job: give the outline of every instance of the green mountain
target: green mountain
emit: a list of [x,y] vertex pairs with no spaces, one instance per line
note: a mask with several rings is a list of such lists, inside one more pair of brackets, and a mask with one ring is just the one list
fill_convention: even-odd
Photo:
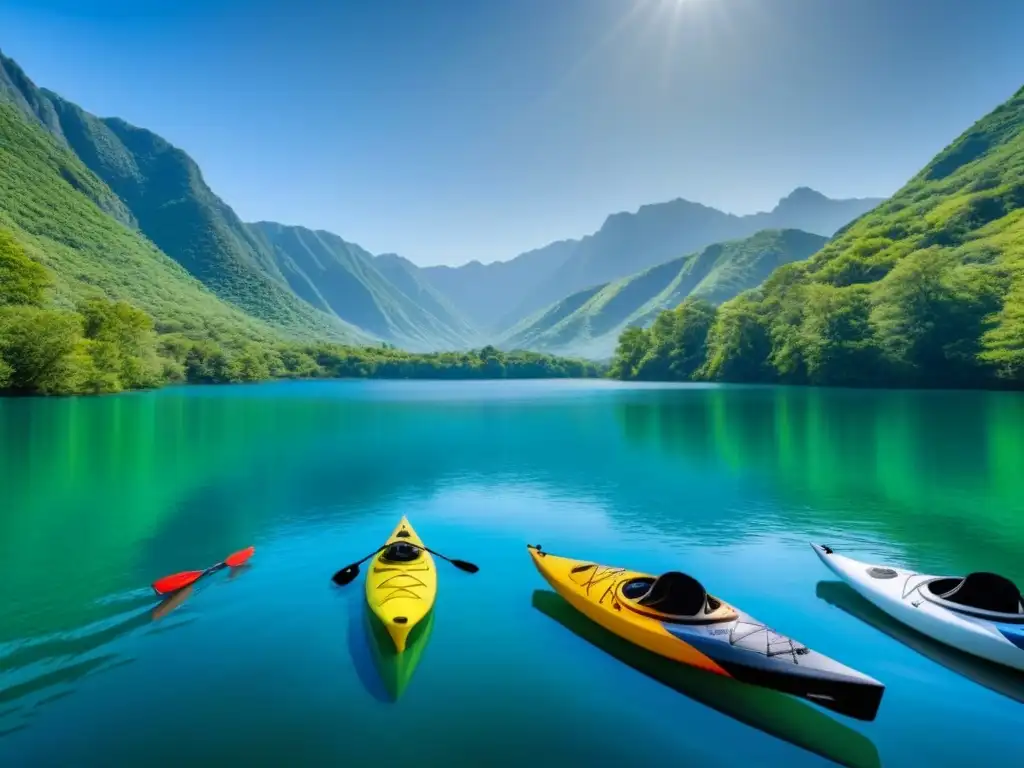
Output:
[[98,118],[52,92],[36,87],[14,62],[0,55],[0,98],[36,122],[70,150],[114,193],[94,199],[103,211],[140,232],[223,299],[292,336],[347,342],[388,341],[411,350],[466,349],[478,339],[466,320],[411,264],[379,259],[334,234],[264,222],[247,226],[206,184],[196,163],[187,154],[156,135],[115,118]]
[[103,210],[119,211],[118,198],[69,148],[10,103],[0,102],[0,393],[57,394],[111,392],[184,380],[202,383],[261,380],[272,377],[510,378],[596,375],[594,365],[532,353],[505,354],[487,347],[475,352],[416,355],[392,349],[343,347],[310,340],[286,342],[281,331],[225,302],[139,233]]
[[617,281],[578,292],[523,321],[509,331],[500,344],[504,347],[565,351],[597,359],[611,356],[620,333],[628,326],[649,324],[660,311],[676,306],[687,297],[698,297],[717,304],[759,284],[778,266],[808,258],[828,241],[825,237],[797,230],[765,230],[745,239],[713,244],[696,253],[661,264]]
[[335,234],[271,222],[257,222],[248,226],[255,235],[268,244],[275,270],[282,274],[293,292],[314,307],[334,315],[380,338],[412,350],[468,348],[474,336],[473,332],[436,291],[415,274],[413,265],[397,256],[375,257],[358,245],[347,242]]
[[115,118],[97,118],[50,91],[37,88],[13,61],[0,55],[0,97],[37,122],[74,153],[116,196],[120,203],[103,204],[99,207],[123,223],[134,227],[221,298],[290,333],[350,341],[367,338],[337,318],[315,310],[292,293],[265,246],[255,239],[233,211],[208,188],[197,165],[189,156],[156,135]]
[[[808,261],[782,266],[758,289],[743,294],[719,307],[694,348],[679,349],[680,337],[661,339],[635,332],[623,335],[615,370],[627,379],[637,374],[644,356],[693,356],[700,348],[706,350],[704,363],[696,373],[699,378],[847,385],[936,386],[1024,386],[1024,92],[1024,88],[957,138],[886,202],[848,226]],[[661,364],[645,367],[663,371]]]
[[461,340],[477,343],[481,335],[464,315],[439,291],[424,277],[420,268],[407,259],[396,254],[390,253],[377,255],[374,262],[377,269],[389,282],[419,306],[443,322],[455,332]]
[[116,213],[123,219],[128,214],[112,191],[89,171],[73,152],[10,104],[0,101],[0,227],[9,230],[30,258],[50,268],[54,282],[53,299],[58,306],[71,307],[79,300],[98,295],[131,301],[154,317],[160,328],[193,330],[258,339],[275,336],[270,326],[225,303],[139,233],[107,213]]
[[797,229],[829,237],[841,227],[878,205],[879,199],[834,200],[807,188],[799,188],[781,200],[772,211],[740,216],[681,199],[641,207],[634,213],[621,212],[609,216],[598,231],[579,240],[564,240],[507,261],[483,265],[476,261],[460,267],[431,267],[423,270],[428,279],[481,328],[497,332],[505,331],[539,310],[574,293],[636,273],[719,242],[745,238],[765,229]]

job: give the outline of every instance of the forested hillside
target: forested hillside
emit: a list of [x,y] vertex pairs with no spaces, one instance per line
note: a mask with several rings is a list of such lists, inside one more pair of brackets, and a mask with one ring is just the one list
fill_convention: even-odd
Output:
[[967,387],[1024,385],[1024,88],[961,135],[890,199],[849,226],[810,260],[782,266],[759,288],[744,293],[716,309],[700,302],[688,302],[659,318],[648,332],[634,327],[622,334],[613,370],[621,378],[676,378],[821,384]]
[[291,333],[305,333],[344,342],[369,338],[336,318],[318,311],[292,294],[268,251],[253,237],[231,209],[208,188],[197,165],[185,153],[149,131],[128,124],[116,118],[99,119],[48,90],[37,88],[13,61],[0,55],[0,77],[6,84],[0,95],[66,145],[118,198],[124,209],[105,209],[121,221],[137,229],[218,296],[252,315]]
[[[0,93],[0,392],[19,394],[103,393],[180,381],[209,383],[259,380],[277,377],[357,376],[462,378],[596,375],[594,365],[530,353],[506,354],[492,348],[448,354],[418,355],[392,348],[343,346],[330,342],[331,333],[310,337],[288,323],[274,324],[250,315],[215,294],[136,229],[134,216],[119,197],[81,161],[60,135],[49,131],[14,102],[6,85]],[[324,318],[324,329],[345,328],[310,306],[309,311]]]
[[827,238],[797,230],[766,230],[744,239],[714,244],[699,252],[673,260],[620,280],[575,294],[524,321],[511,330],[502,343],[509,347],[524,347],[582,355],[605,360],[613,354],[619,334],[629,325],[646,326],[662,310],[676,306],[687,296],[700,297],[717,304],[759,284],[779,265],[807,258],[825,244]]

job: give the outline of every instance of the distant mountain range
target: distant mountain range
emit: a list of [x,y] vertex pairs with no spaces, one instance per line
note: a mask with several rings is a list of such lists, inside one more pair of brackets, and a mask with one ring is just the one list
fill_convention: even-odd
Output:
[[450,349],[469,348],[477,337],[470,326],[437,290],[422,280],[412,263],[393,254],[376,257],[362,248],[331,233],[270,222],[259,222],[247,226],[268,244],[276,266],[296,295],[318,309],[335,315],[378,338],[403,343],[413,349]]
[[[598,231],[581,239],[559,241],[504,262],[421,268],[395,254],[374,255],[332,233],[270,222],[245,223],[208,187],[198,166],[186,153],[155,134],[115,118],[98,118],[50,91],[37,87],[13,61],[0,55],[0,148],[9,160],[0,173],[0,221],[57,273],[60,291],[70,300],[96,291],[140,304],[164,329],[186,325],[221,328],[220,333],[334,341],[356,344],[387,342],[410,350],[463,349],[488,343],[546,348],[571,340],[569,347],[605,349],[608,335],[624,321],[644,321],[653,309],[682,295],[669,284],[683,285],[713,260],[699,252],[720,242],[723,262],[701,278],[719,301],[763,278],[766,264],[799,256],[815,239],[807,234],[797,248],[795,229],[827,237],[877,205],[878,200],[832,200],[807,188],[796,189],[771,211],[740,217],[684,200],[643,206],[634,213],[613,213]],[[757,242],[771,243],[755,257],[732,241],[749,238],[762,230],[773,230]],[[715,277],[725,268],[737,270],[736,280]]]
[[620,334],[628,325],[648,325],[659,312],[676,306],[689,296],[704,298],[713,303],[719,303],[761,283],[779,265],[808,258],[828,241],[825,237],[798,230],[764,230],[745,239],[713,244],[696,253],[652,267],[634,275],[576,293],[519,323],[502,339],[501,346],[542,350],[602,359],[611,357]]
[[683,199],[640,207],[635,213],[617,213],[609,216],[597,232],[577,240],[560,241],[505,262],[482,265],[476,262],[460,267],[428,267],[423,270],[427,277],[459,307],[471,321],[491,332],[502,332],[532,313],[570,295],[643,270],[719,242],[744,238],[764,229],[798,229],[828,237],[881,202],[878,198],[834,200],[808,188],[799,188],[781,200],[771,212],[738,216]]

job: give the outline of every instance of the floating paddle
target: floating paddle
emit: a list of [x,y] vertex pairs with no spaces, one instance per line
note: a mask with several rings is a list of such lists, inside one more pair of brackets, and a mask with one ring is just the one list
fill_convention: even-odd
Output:
[[[360,560],[341,569],[333,575],[332,580],[337,585],[344,586],[352,582],[359,575],[359,565],[377,554],[388,545],[384,545]],[[471,562],[447,557],[421,545],[412,545],[449,562],[461,570],[471,573],[479,572],[479,567]]]
[[163,595],[180,590],[192,584],[204,576],[226,567],[238,567],[245,563],[254,553],[254,547],[250,546],[246,549],[233,553],[222,561],[202,571],[197,570],[177,573],[160,579],[153,583],[152,587],[158,595]]

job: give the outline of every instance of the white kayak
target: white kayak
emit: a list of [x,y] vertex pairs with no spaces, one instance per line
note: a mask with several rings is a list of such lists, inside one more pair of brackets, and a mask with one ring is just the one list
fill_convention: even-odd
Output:
[[830,547],[812,544],[812,548],[825,565],[863,597],[894,618],[927,636],[965,652],[1024,672],[1024,601],[1016,584],[998,575],[984,572],[952,577],[928,575],[889,566],[862,562],[836,553]]

